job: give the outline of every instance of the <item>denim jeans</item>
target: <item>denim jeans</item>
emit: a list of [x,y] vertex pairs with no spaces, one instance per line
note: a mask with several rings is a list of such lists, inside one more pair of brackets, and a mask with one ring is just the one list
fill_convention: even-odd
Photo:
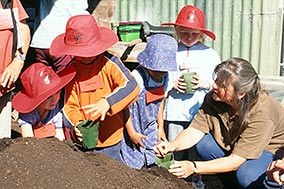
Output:
[[110,157],[119,161],[122,161],[120,156],[121,142],[120,142],[116,144],[108,147],[96,148],[92,151],[95,153],[101,153],[105,154]]
[[[227,173],[219,174],[219,176],[223,183],[225,188],[265,188],[266,169],[271,162],[275,159],[275,155],[268,151],[264,151],[258,159],[253,159],[245,161],[239,168],[237,171]],[[221,148],[210,133],[204,136],[199,142],[196,146],[197,151],[199,154],[202,160],[211,160],[227,156],[230,154]]]

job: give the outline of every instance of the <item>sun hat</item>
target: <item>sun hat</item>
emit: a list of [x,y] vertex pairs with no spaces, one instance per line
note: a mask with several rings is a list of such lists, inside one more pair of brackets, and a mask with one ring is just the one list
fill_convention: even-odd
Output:
[[206,19],[203,11],[200,9],[196,7],[191,5],[187,5],[182,8],[177,17],[175,23],[164,23],[161,25],[172,25],[185,27],[190,29],[194,29],[202,31],[204,33],[212,39],[215,40],[216,38],[215,34],[211,31],[206,29],[205,24],[206,26]]
[[76,72],[74,67],[72,64],[57,74],[52,70],[52,68],[41,63],[34,63],[27,68],[22,74],[20,78],[23,86],[23,89],[15,95],[12,101],[12,105],[15,110],[21,113],[28,113],[32,111],[37,107],[50,96],[54,94],[60,90],[68,83],[74,78]]
[[71,55],[83,57],[90,57],[95,56],[104,52],[118,41],[118,37],[113,31],[108,28],[104,27],[99,27],[95,19],[92,15],[78,15],[70,18],[67,23],[66,28],[66,32],[56,37],[53,41],[50,48],[50,53],[53,55],[60,55],[64,54],[67,55]]
[[140,65],[148,69],[155,71],[175,71],[177,70],[176,57],[177,48],[177,44],[176,40],[172,37],[168,35],[164,34],[155,34],[150,37],[144,50],[138,54],[138,55],[137,59]]

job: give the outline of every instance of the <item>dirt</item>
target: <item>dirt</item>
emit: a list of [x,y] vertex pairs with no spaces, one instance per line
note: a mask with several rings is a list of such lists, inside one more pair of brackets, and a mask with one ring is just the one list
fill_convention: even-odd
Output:
[[[75,147],[69,142],[65,141],[61,142],[54,138],[44,139],[26,138],[22,138],[17,130],[13,130],[11,139],[0,139],[0,188],[24,188],[31,189],[36,188],[55,189],[68,188],[72,189],[85,188],[121,188],[125,189],[142,188],[152,189],[177,188],[185,188],[189,189],[194,188],[191,183],[185,180],[176,178],[165,169],[154,166],[150,168],[139,170],[132,169],[115,160],[114,160],[103,154],[96,154],[89,152],[84,152]],[[203,179],[208,189],[212,188],[222,188],[218,180],[210,176],[205,176]]]

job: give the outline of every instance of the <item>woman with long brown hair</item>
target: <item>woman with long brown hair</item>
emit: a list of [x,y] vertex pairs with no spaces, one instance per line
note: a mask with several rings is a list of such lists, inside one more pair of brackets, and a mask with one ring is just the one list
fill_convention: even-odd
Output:
[[[281,147],[284,143],[284,108],[278,102],[268,95],[261,85],[260,80],[255,70],[249,62],[240,58],[232,58],[216,66],[214,73],[214,83],[210,92],[206,95],[203,105],[189,127],[185,130],[172,142],[162,142],[158,145],[154,149],[158,156],[163,156],[169,152],[183,150],[196,145],[196,149],[201,157],[202,161],[177,161],[170,167],[169,172],[181,178],[185,178],[193,174],[219,174],[226,188],[264,188],[263,182],[266,175],[265,171],[270,163],[279,157]],[[236,186],[232,186],[235,180]]]

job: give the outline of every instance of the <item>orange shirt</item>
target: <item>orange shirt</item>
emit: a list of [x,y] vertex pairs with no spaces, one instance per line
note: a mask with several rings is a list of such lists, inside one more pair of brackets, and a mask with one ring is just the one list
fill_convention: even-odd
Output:
[[[99,138],[97,147],[105,147],[113,145],[121,141],[123,134],[124,123],[122,110],[136,100],[139,92],[139,88],[134,78],[130,74],[129,70],[119,61],[114,58],[110,59],[102,54],[91,64],[85,65],[75,61],[76,75],[74,80],[66,86],[66,96],[67,100],[64,109],[64,113],[68,120],[75,126],[80,121],[92,118],[88,115],[84,116],[83,112],[80,109],[80,107],[94,103],[102,98],[106,98],[106,99],[110,105],[110,110],[104,121],[100,122],[99,131]],[[81,81],[86,81],[94,76],[99,76],[102,82],[102,86],[93,90],[82,92],[79,86]]]
[[[12,60],[12,49],[13,35],[12,28],[9,28],[1,27],[1,21],[0,24],[0,66],[0,76],[4,69]],[[29,17],[28,16],[21,4],[19,0],[13,0],[13,8],[17,8],[18,10],[19,19],[20,21],[25,19]],[[1,3],[0,4],[0,10],[3,9]]]

